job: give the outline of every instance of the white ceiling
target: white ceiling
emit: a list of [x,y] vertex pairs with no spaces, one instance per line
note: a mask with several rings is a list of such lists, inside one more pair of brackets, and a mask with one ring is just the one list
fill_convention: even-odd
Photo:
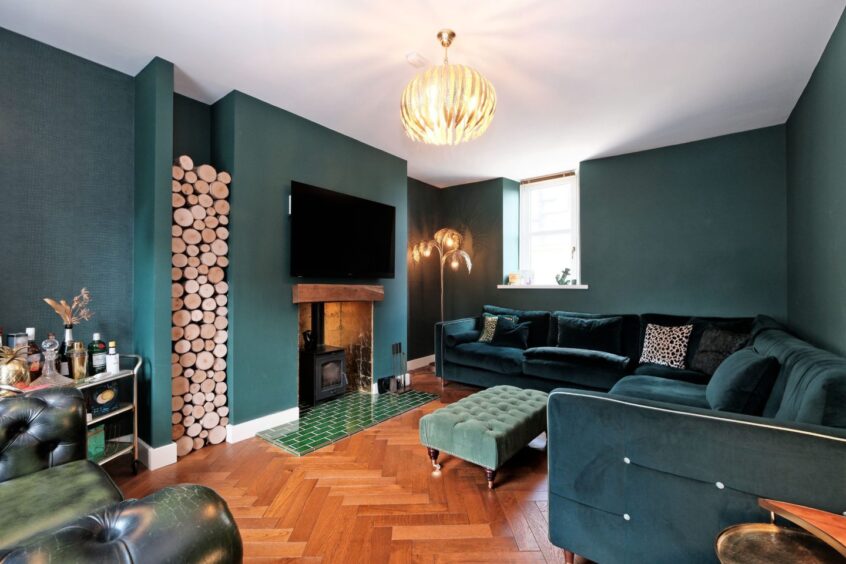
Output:
[[[784,122],[801,94],[841,14],[846,0],[565,0],[553,1],[429,0],[237,0],[0,0],[0,25],[134,76],[155,55],[171,61],[177,66],[176,91],[210,103],[235,88],[408,160],[408,175],[441,186],[500,176],[518,179],[565,170],[586,159],[690,141]],[[399,119],[399,97],[404,86],[418,70],[407,63],[404,55],[415,50],[434,63],[442,58],[434,33],[443,26],[458,32],[449,59],[475,67],[493,81],[498,97],[497,115],[485,136],[459,147],[435,147],[414,143],[405,137]]]

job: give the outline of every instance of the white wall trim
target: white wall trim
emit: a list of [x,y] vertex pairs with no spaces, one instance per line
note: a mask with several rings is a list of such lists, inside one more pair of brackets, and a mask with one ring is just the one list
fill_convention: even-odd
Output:
[[151,446],[139,439],[139,461],[150,470],[155,470],[173,464],[177,462],[177,448],[175,442],[171,442],[163,446],[155,448]]
[[253,437],[259,432],[287,423],[298,420],[299,418],[299,407],[295,407],[282,411],[278,412],[237,424],[228,424],[226,428],[227,430],[227,435],[226,439],[228,443],[236,443]]
[[424,367],[430,364],[435,362],[435,355],[433,354],[427,356],[408,360],[407,365],[407,370],[413,370]]

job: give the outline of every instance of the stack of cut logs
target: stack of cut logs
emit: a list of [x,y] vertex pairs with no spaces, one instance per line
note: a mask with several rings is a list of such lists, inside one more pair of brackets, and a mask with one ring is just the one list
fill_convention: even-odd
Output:
[[228,264],[229,185],[231,178],[227,172],[218,172],[207,163],[196,167],[189,156],[180,156],[172,168],[172,203],[173,213],[172,236],[172,438],[176,442],[178,455],[183,456],[206,445],[220,443],[225,439],[228,420],[226,369],[228,322],[226,268]]

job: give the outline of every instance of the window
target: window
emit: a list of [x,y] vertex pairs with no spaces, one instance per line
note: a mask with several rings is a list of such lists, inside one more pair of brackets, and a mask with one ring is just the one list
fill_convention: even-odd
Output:
[[522,181],[520,189],[520,213],[519,258],[520,268],[525,280],[530,270],[533,285],[557,285],[556,276],[569,269],[567,279],[569,284],[579,284],[580,277],[579,204],[579,189],[578,176],[571,172],[551,179],[536,181]]

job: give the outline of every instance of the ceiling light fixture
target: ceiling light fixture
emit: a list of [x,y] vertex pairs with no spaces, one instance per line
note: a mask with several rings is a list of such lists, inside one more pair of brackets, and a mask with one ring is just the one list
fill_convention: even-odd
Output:
[[447,51],[455,37],[455,31],[444,29],[438,32],[437,37],[444,49],[444,64],[431,68],[415,76],[408,84],[403,92],[401,100],[401,119],[406,132],[412,140],[437,145],[454,145],[471,140],[483,134],[493,119],[496,107],[496,95],[493,85],[481,74],[470,67],[449,63]]

